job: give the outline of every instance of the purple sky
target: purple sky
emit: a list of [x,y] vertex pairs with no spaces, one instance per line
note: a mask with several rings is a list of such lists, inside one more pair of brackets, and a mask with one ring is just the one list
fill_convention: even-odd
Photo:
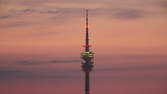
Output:
[[0,0],[0,84],[0,93],[3,94],[76,94],[84,94],[84,74],[80,69],[81,63],[80,54],[83,50],[82,46],[84,42],[85,20],[85,9],[89,8],[90,28],[90,41],[92,45],[92,49],[95,53],[95,65],[94,69],[91,73],[91,94],[167,94],[167,42],[166,44],[167,38],[167,0]]

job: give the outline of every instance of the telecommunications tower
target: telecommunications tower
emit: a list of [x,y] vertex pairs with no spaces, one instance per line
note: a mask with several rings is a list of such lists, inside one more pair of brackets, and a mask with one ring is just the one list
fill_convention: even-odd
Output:
[[89,40],[89,33],[88,18],[88,10],[86,10],[86,26],[85,39],[85,43],[84,48],[85,48],[84,52],[81,53],[81,57],[84,61],[82,63],[82,70],[84,71],[85,75],[85,94],[90,94],[90,73],[93,67],[93,63],[92,59],[94,58],[94,54],[93,53],[90,49]]

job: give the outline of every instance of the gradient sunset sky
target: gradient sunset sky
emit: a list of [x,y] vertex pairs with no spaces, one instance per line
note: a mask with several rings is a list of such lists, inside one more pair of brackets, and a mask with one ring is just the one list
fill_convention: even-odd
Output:
[[95,54],[95,65],[94,69],[91,73],[91,94],[167,94],[167,0],[0,0],[0,94],[84,94],[84,74],[81,70],[81,64],[80,54],[83,50],[85,29],[85,9],[89,9],[90,38],[90,42],[92,46],[92,49]]

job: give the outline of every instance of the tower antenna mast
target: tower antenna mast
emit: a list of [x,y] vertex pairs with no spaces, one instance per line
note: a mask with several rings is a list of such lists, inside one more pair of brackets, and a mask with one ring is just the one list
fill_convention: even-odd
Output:
[[85,47],[84,45],[85,51],[81,53],[81,57],[84,61],[82,63],[82,70],[84,71],[85,75],[85,94],[90,94],[90,73],[93,67],[93,63],[92,59],[94,58],[94,55],[92,51],[90,51],[89,38],[89,30],[88,19],[89,21],[88,16],[88,9],[86,9],[86,28],[85,43]]

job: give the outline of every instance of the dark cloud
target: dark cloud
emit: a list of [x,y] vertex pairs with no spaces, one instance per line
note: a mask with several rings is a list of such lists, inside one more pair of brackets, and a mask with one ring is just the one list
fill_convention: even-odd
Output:
[[150,60],[148,61],[152,60],[156,61],[155,60],[157,61],[166,62],[167,60],[167,56],[165,55],[160,55],[156,54],[158,55],[154,54],[150,54],[152,55],[146,54],[148,55],[142,54],[144,55],[140,54],[142,55],[121,55],[109,56],[103,57],[106,59],[110,59],[111,61],[114,60],[112,61],[119,60],[125,60],[123,61],[132,60],[137,60],[135,62],[139,61],[140,60],[147,61]]
[[[113,17],[117,19],[128,20],[130,20],[142,18],[146,16],[147,14],[148,13],[144,12],[144,10],[129,8],[111,9],[113,8],[99,8],[95,9],[90,9],[89,11],[91,16],[104,16]],[[65,17],[72,19],[70,18],[79,17],[85,16],[84,15],[84,9],[82,8],[70,8],[72,9],[68,8],[70,9],[66,8],[61,8],[57,10],[57,13],[60,18],[62,17],[66,18]],[[48,12],[42,12],[45,13],[50,13]],[[54,11],[53,13],[55,13]]]
[[55,76],[54,75],[50,76],[47,76],[47,78],[52,79],[69,79],[70,77],[71,76],[64,75],[60,76],[62,75],[58,76]]
[[[17,80],[22,79],[35,79],[33,80],[38,79],[68,79],[72,76],[66,74],[65,72],[61,72],[57,70],[55,71],[44,72],[40,71],[41,72],[37,71],[33,70],[35,71],[17,70],[19,69],[15,70],[5,69],[4,70],[0,70],[0,80],[15,80],[19,79]],[[71,70],[66,71],[68,72]]]
[[50,2],[48,3],[64,3],[71,4],[69,3],[82,4],[94,4],[107,2],[106,3],[111,2],[111,0],[102,0],[104,1],[100,0],[46,0],[48,1],[44,0],[35,0],[37,1],[31,0],[26,0],[22,1],[20,0],[20,4],[29,5],[34,5],[34,4],[38,5],[40,1],[40,4],[46,3]]
[[135,9],[120,9],[113,11],[112,15],[113,13],[113,17],[120,19],[134,19],[143,18],[145,15],[144,11]]
[[43,14],[48,14],[53,15],[48,19],[52,19],[50,20],[55,22],[53,23],[57,22],[56,23],[60,24],[64,23],[62,24],[70,22],[72,19],[79,18],[83,16],[83,9],[77,8],[57,8],[57,10],[53,11],[55,10],[50,10],[41,12],[41,14],[45,13]]
[[26,9],[18,10],[11,10],[10,12],[14,14],[15,12],[15,15],[19,15],[28,14],[38,13],[39,14],[53,14],[57,13],[57,9],[42,9],[28,8],[24,8]]
[[165,8],[167,8],[167,1],[165,0],[161,1],[160,0],[157,4],[162,7]]
[[140,70],[138,71],[142,70],[140,71],[147,70],[167,70],[167,65],[160,65],[156,64],[158,65],[144,65],[132,66],[128,66],[118,67],[114,67],[102,69],[95,69],[100,72],[104,72],[107,71],[105,72],[110,71],[131,71]]
[[43,63],[43,62],[32,60],[25,60],[21,61],[17,61],[16,64],[23,65],[39,65]]
[[[58,24],[58,25],[66,23],[75,18],[77,18],[83,16],[82,14],[82,10],[84,9],[76,8],[54,8],[50,9],[46,8],[47,9],[30,8],[24,8],[26,9],[16,10],[18,9],[13,9],[9,10],[9,14],[8,15],[0,16],[0,19],[5,19],[16,18],[20,19],[19,18],[24,16],[24,18],[27,17],[33,17],[33,14],[38,14],[39,16],[44,14],[44,16],[49,15],[45,22],[45,23],[49,22],[48,23],[52,22],[50,23]],[[24,21],[20,22],[16,22],[6,23],[0,24],[0,27],[3,28],[7,28],[7,27],[9,28],[19,26],[28,26],[32,24],[33,24],[35,23]],[[34,22],[37,23],[39,22]],[[37,17],[36,19],[38,19]]]
[[53,63],[78,63],[82,61],[80,60],[51,60],[48,62]]
[[1,15],[0,18],[1,19],[8,19],[6,18],[10,19],[9,18],[19,17],[24,15],[25,17],[29,14],[34,14],[34,13],[38,14],[36,13],[41,14],[53,14],[57,13],[57,10],[51,9],[50,10],[48,9],[44,10],[31,8],[27,8],[19,10],[15,9],[12,9],[8,10],[8,14]]
[[32,77],[32,73],[27,71],[15,70],[0,70],[0,80],[12,80],[20,78],[28,78]]
[[[17,2],[16,5],[24,7],[26,7],[27,8],[20,9],[14,8],[9,10],[9,13],[11,13],[11,16],[4,16],[0,17],[0,19],[4,19],[17,16],[21,16],[25,14],[31,14],[35,13],[40,14],[53,14],[51,18],[52,19],[56,19],[56,18],[64,20],[73,19],[71,18],[80,17],[84,15],[84,8],[82,4],[84,3],[88,3],[94,7],[91,8],[92,14],[90,15],[94,14],[97,16],[103,15],[106,16],[113,17],[117,19],[126,20],[133,20],[145,17],[148,14],[152,12],[150,11],[141,7],[146,7],[153,6],[155,7],[154,3],[156,2],[160,2],[159,5],[165,7],[167,6],[167,4],[165,0],[159,0],[161,1],[155,0],[150,0],[146,2],[143,0],[131,0],[127,1],[113,0],[102,0],[104,1],[98,0],[58,0],[36,0],[38,1],[30,0],[26,0],[20,1],[22,0],[18,0],[14,2]],[[50,4],[54,4],[61,3],[61,2],[67,5],[70,5],[70,6],[62,6],[60,9],[60,6],[54,5],[56,6],[45,5],[45,4],[45,3]],[[71,8],[70,9],[71,3],[76,4],[78,3],[82,7],[77,7]],[[95,9],[94,4],[95,3],[102,4],[102,6],[97,6]],[[130,6],[128,6],[125,6],[121,4],[125,4]],[[108,7],[103,7],[106,5]],[[37,4],[36,6],[33,4]],[[42,7],[42,9],[41,10],[41,5]],[[59,19],[58,22],[56,23],[59,23]],[[44,4],[44,6],[42,6],[43,4]],[[154,12],[158,13],[155,11],[154,11]],[[133,5],[131,6],[129,5]],[[63,21],[65,22],[67,21]]]
[[126,20],[132,20],[142,18],[146,16],[147,15],[147,11],[146,13],[145,11],[141,9],[129,8],[95,8],[97,9],[92,9],[90,10],[90,14],[94,16],[104,16],[117,19]]
[[105,9],[96,9],[95,8],[94,13],[99,15],[99,14],[103,15],[110,16],[114,17],[118,19],[133,19],[142,18],[145,14],[145,12],[143,10],[130,8],[109,8]]
[[[142,10],[130,8],[118,9],[106,8],[108,9],[103,8],[105,9],[101,8],[97,8],[99,9],[90,9],[90,15],[97,16],[108,16],[113,17],[119,19],[136,19],[144,17],[146,13]],[[65,18],[69,18],[72,19],[70,18],[80,17],[84,16],[84,9],[82,8],[58,8],[54,10],[49,10],[41,11],[38,13],[54,14],[56,13],[57,14],[56,17],[63,18],[61,17]]]
[[72,15],[76,14],[81,13],[81,11],[84,9],[80,8],[46,8],[42,9],[34,8],[27,8],[19,10],[13,9],[12,9],[8,11],[14,15],[21,15],[29,13],[33,14],[31,13],[44,14],[74,14]]
[[0,24],[1,29],[2,28],[8,28],[20,26],[27,26],[31,24],[32,23],[21,21],[19,21],[17,22],[6,23]]
[[80,60],[70,59],[72,60],[68,59],[70,60],[51,60],[47,61],[37,60],[24,60],[16,61],[16,64],[20,65],[31,66],[39,65],[43,64],[54,63],[79,63],[82,61]]
[[[83,16],[84,8],[60,8],[44,9],[39,9],[29,8],[25,8],[27,9],[18,10],[14,10],[8,11],[12,14],[9,16],[4,16],[0,17],[1,19],[6,18],[8,18],[18,16],[23,16],[21,15],[27,16],[23,14],[31,14],[35,13],[40,14],[53,14],[53,18],[64,18],[62,19],[66,18],[70,19],[72,18],[79,17]],[[137,9],[130,8],[114,9],[109,8],[105,9],[101,8],[96,8],[98,9],[92,9],[89,11],[93,14],[91,15],[97,16],[101,15],[114,17],[118,19],[135,19],[144,17],[145,13],[144,11]]]
[[0,16],[0,19],[6,19],[12,17],[8,15],[5,16]]
[[[101,78],[105,79],[120,80],[132,80],[130,81],[135,80],[166,80],[167,78],[165,71],[167,70],[167,64],[163,64],[159,65],[161,64],[157,65],[159,64],[155,65],[157,64],[151,65],[151,64],[149,65],[144,65],[128,66],[120,66],[118,67],[114,66],[112,67],[111,65],[111,68],[95,69],[94,70],[95,74],[97,71],[97,73],[102,72],[107,72],[108,74],[109,75],[105,75],[102,77]],[[159,74],[156,72],[154,71],[158,71],[160,72],[161,70],[161,73]],[[122,74],[123,72],[123,76]]]
[[148,81],[153,80],[162,80],[160,81],[165,80],[166,82],[167,76],[166,75],[162,75],[160,76],[159,74],[159,77],[156,73],[156,75],[154,74],[150,74],[144,75],[146,74],[141,75],[137,75],[133,74],[134,75],[126,75],[122,76],[124,75],[117,76],[119,75],[114,75],[110,76],[112,75],[103,77],[101,77],[105,79],[116,80],[130,80],[131,81],[136,80],[134,81],[139,80],[150,80]]

